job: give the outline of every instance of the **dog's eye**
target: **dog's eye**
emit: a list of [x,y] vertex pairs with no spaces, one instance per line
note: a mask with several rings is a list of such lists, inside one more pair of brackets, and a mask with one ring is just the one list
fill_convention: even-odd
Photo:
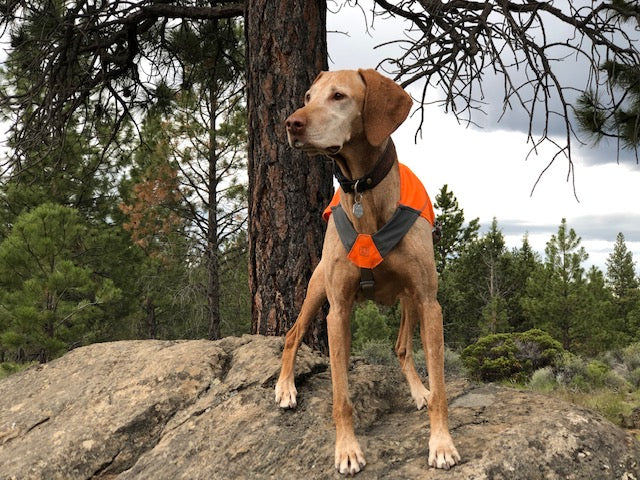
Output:
[[311,98],[311,97],[310,93],[306,93],[305,98],[305,102],[309,102]]
[[339,92],[335,92],[333,96],[333,99],[336,100],[341,100],[345,98],[345,95],[343,93]]

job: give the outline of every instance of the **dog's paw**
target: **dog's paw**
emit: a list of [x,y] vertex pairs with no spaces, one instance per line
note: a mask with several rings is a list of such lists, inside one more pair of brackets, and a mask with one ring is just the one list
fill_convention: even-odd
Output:
[[420,410],[428,406],[431,398],[431,392],[421,384],[415,388],[411,388],[411,395],[415,402],[418,410]]
[[296,408],[297,404],[296,398],[297,396],[297,390],[294,383],[293,379],[288,380],[284,379],[279,379],[276,385],[275,390],[275,400],[280,408],[288,409],[292,409]]
[[447,432],[446,434],[432,435],[429,442],[429,453],[428,464],[432,467],[447,470],[459,463],[461,459],[450,435]]
[[341,474],[348,475],[354,475],[362,470],[367,465],[357,440],[353,439],[354,440],[336,443],[335,454],[335,467]]

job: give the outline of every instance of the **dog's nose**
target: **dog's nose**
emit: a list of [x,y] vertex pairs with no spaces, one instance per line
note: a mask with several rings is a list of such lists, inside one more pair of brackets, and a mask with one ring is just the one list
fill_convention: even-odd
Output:
[[297,134],[301,133],[304,129],[306,125],[306,119],[301,115],[295,112],[286,119],[285,123],[287,131],[293,134]]

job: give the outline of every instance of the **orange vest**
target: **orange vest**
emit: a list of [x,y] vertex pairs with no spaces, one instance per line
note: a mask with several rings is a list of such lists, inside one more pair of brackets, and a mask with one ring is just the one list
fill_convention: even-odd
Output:
[[348,252],[347,257],[358,267],[372,269],[381,263],[386,255],[403,237],[419,216],[425,218],[432,226],[436,222],[432,204],[424,186],[415,174],[405,164],[399,164],[400,182],[400,197],[397,208],[390,220],[379,230],[373,234],[360,234],[356,232],[353,226],[340,206],[340,189],[335,193],[331,202],[322,214],[326,222],[332,213],[336,213],[335,222],[342,242]]

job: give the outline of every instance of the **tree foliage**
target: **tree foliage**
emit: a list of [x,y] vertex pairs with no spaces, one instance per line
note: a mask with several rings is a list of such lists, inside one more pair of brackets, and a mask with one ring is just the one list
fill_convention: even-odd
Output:
[[159,83],[155,88],[149,84],[149,77],[179,77],[182,63],[172,50],[167,40],[172,32],[188,19],[213,19],[240,16],[243,12],[243,4],[226,2],[222,6],[196,0],[183,3],[146,0],[138,2],[97,2],[86,0],[71,2],[40,0],[28,2],[10,0],[3,3],[0,27],[9,32],[11,49],[20,53],[8,59],[7,64],[18,75],[16,84],[4,84],[4,94],[1,98],[2,105],[11,105],[14,134],[13,146],[18,157],[35,148],[48,144],[47,155],[55,155],[70,122],[82,119],[81,130],[90,128],[104,116],[111,117],[114,133],[133,116],[136,109],[145,108],[151,101],[162,98],[164,87]]
[[527,297],[522,301],[526,314],[535,327],[551,332],[555,338],[559,339],[565,349],[572,350],[584,336],[583,323],[586,306],[583,295],[586,283],[583,264],[588,256],[584,248],[580,245],[581,239],[567,224],[566,219],[562,219],[557,234],[553,235],[546,245],[544,267],[536,270],[527,285]]
[[447,262],[458,257],[464,249],[466,245],[476,238],[479,227],[479,219],[477,218],[470,221],[467,226],[464,226],[465,219],[464,214],[464,210],[460,208],[456,197],[446,184],[441,187],[435,198],[436,222],[441,225],[441,237],[435,246],[435,251],[437,267],[439,272],[443,272],[446,268]]
[[[45,343],[45,337],[34,340],[29,349],[0,345],[0,359],[9,355],[26,357],[39,348],[44,352],[39,360],[46,360],[72,347],[90,342],[128,338],[200,338],[208,336],[207,313],[207,286],[210,266],[204,257],[207,234],[199,230],[198,220],[207,219],[208,204],[195,202],[208,187],[206,178],[187,179],[177,160],[183,160],[178,150],[185,146],[186,129],[198,130],[192,141],[201,148],[189,158],[204,166],[212,149],[220,153],[219,169],[230,177],[237,174],[229,160],[231,150],[241,151],[246,140],[246,120],[242,101],[243,71],[242,44],[234,41],[243,34],[236,21],[217,26],[211,24],[221,10],[208,4],[172,5],[159,6],[153,2],[101,4],[80,1],[75,4],[55,2],[10,2],[13,16],[3,17],[0,22],[10,22],[11,44],[8,58],[0,74],[0,106],[5,118],[15,121],[7,144],[9,149],[0,192],[0,240],[14,234],[17,219],[49,201],[74,209],[82,225],[83,265],[95,278],[110,282],[119,294],[101,306],[92,323],[75,329],[52,351]],[[71,37],[59,37],[66,27],[68,36],[78,33],[68,20],[78,13],[78,29],[99,27],[85,24],[101,17],[103,31],[92,39],[75,39],[76,48],[84,41],[116,41],[119,21],[131,35],[121,46],[125,50],[140,41],[152,50],[155,63],[146,72],[138,63],[126,71],[135,77],[98,85],[97,90],[56,93],[67,110],[53,114],[37,126],[42,113],[44,80],[59,59],[48,55],[52,49],[62,53]],[[228,276],[235,278],[224,287],[225,332],[248,333],[246,266],[241,264],[247,243],[244,228],[246,192],[242,174],[233,184],[220,174],[219,185],[230,192],[214,211],[219,214],[226,236],[216,253]],[[236,98],[231,108],[218,91],[210,93],[214,54],[226,59],[215,67],[224,72],[219,89],[227,88]],[[138,11],[155,18],[155,25],[127,25],[126,15]],[[209,114],[213,105],[226,113],[211,120],[219,134],[213,144],[209,135]],[[26,296],[15,296],[0,308],[4,313],[30,301]],[[89,75],[91,68],[84,63],[89,51],[75,51],[75,59],[84,66],[83,75]],[[163,21],[187,11],[195,20],[187,26],[183,20]],[[39,128],[35,141],[23,137],[24,129]],[[0,322],[0,332],[11,332],[6,314]],[[216,50],[223,32],[234,36]],[[100,55],[108,54],[109,48],[105,42]],[[205,120],[204,126],[195,122],[196,115]],[[194,32],[207,36],[201,43]],[[47,39],[58,41],[55,46],[46,44]],[[67,79],[69,84],[87,77]]]
[[596,144],[606,138],[614,138],[623,148],[637,150],[640,145],[640,66],[622,64],[609,60],[602,65],[601,70],[605,72],[609,88],[605,95],[599,94],[593,90],[586,91],[577,99],[576,117],[579,125],[583,131],[592,136]]
[[87,227],[82,221],[77,211],[63,206],[47,203],[19,216],[11,232],[0,245],[0,310],[2,330],[0,334],[0,346],[20,361],[37,359],[45,362],[76,345],[86,342],[94,325],[100,322],[104,316],[103,306],[116,298],[119,294],[112,281],[101,277],[87,264],[85,239],[87,235]]

